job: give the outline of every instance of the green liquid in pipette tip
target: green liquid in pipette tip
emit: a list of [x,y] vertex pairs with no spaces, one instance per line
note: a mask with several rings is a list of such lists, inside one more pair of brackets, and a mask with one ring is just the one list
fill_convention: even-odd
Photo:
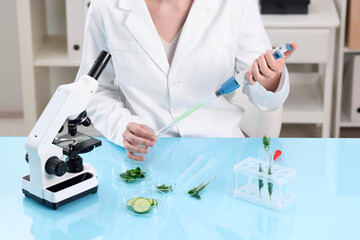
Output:
[[[198,104],[187,111],[177,118],[167,126],[167,129],[169,129],[173,127],[179,123],[182,120],[187,117],[194,112],[201,108],[209,102],[213,101],[212,100],[217,98],[216,94],[212,94],[211,96],[204,101]],[[164,133],[158,133],[160,134],[159,136],[163,135]],[[161,131],[164,130],[163,128]]]
[[190,109],[184,113],[172,122],[172,125],[176,124],[191,114],[205,105],[205,103],[199,103],[199,104]]
[[214,94],[211,95],[211,96],[204,101],[198,104],[187,111],[180,116],[176,119],[173,121],[171,125],[174,126],[179,122],[190,115],[191,114],[201,108],[209,102],[213,101],[212,100],[217,98],[218,97]]

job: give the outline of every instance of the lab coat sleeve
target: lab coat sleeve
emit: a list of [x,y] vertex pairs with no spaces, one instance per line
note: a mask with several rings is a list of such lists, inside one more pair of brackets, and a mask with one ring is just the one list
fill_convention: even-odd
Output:
[[[243,2],[245,5],[240,15],[241,17],[238,29],[235,62],[235,68],[236,72],[239,72],[252,64],[254,60],[271,48],[271,44],[264,28],[259,11],[258,5],[256,0],[248,0]],[[257,82],[253,85],[250,85],[248,81],[244,78],[243,85],[243,93],[247,95],[252,103],[256,105],[261,111],[274,111],[282,106],[288,96],[290,88],[289,83],[289,78],[287,69],[284,67],[278,88],[275,92],[268,91]]]
[[[124,103],[120,95],[120,89],[114,84],[115,74],[113,63],[111,60],[98,80],[99,84],[98,90],[96,92],[93,96],[86,110],[90,118],[96,129],[108,139],[118,145],[123,146],[123,139],[122,135],[125,130],[128,123],[133,122],[146,125],[145,121],[139,117],[131,114],[129,110],[125,108]],[[83,48],[82,61],[81,65],[76,77],[77,80],[89,71],[98,55],[103,50],[110,52],[107,44],[107,40],[97,1],[91,3],[86,22]]]

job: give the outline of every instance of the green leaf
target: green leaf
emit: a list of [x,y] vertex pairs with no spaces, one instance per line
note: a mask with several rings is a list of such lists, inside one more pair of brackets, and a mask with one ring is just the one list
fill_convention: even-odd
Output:
[[262,139],[264,147],[265,152],[266,151],[269,151],[270,146],[270,142],[271,138],[270,137],[268,138],[267,139],[266,135],[264,135],[263,139]]
[[168,193],[166,192],[171,192],[173,191],[172,186],[172,185],[167,186],[164,184],[157,186],[157,189],[163,192]]
[[197,188],[198,187],[195,187],[189,191],[188,190],[188,194],[192,195],[193,194],[194,194]]
[[273,189],[273,183],[269,182],[268,183],[268,189],[270,200],[271,202],[271,198]]
[[189,191],[188,190],[188,194],[197,199],[201,199],[200,194],[201,190],[202,192],[210,182],[210,181],[205,184],[203,182],[197,187],[195,187]]
[[200,200],[201,198],[201,196],[197,193],[196,193],[192,196],[195,198]]
[[124,173],[119,174],[122,179],[128,180],[132,180],[130,181],[123,181],[126,182],[133,182],[138,178],[145,178],[145,174],[147,173],[140,171],[142,170],[138,167],[135,169],[126,170]]
[[261,197],[261,189],[263,188],[264,184],[263,180],[261,179],[258,180],[259,189],[260,199]]

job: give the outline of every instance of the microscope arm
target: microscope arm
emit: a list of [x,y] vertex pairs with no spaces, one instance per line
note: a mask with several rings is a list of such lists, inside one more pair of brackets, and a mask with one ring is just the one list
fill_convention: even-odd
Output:
[[45,169],[45,165],[50,158],[62,161],[63,151],[61,147],[57,146],[52,143],[63,123],[69,118],[76,118],[80,113],[84,111],[89,103],[92,96],[96,91],[98,87],[97,79],[110,59],[111,55],[103,51],[99,56],[88,75],[84,75],[76,82],[69,84],[59,86],[29,135],[26,142],[26,148],[28,152],[29,160],[31,181],[37,185],[41,186],[52,185],[52,179],[57,177],[49,174],[56,174],[58,173],[42,174]]

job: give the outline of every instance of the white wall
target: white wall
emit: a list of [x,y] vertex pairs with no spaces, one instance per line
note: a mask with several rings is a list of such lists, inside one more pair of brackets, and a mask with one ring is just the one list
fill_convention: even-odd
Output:
[[22,108],[22,98],[20,74],[20,66],[18,42],[17,24],[16,7],[16,1],[12,0],[1,0],[0,3],[0,75],[0,112],[3,110],[18,110]]

